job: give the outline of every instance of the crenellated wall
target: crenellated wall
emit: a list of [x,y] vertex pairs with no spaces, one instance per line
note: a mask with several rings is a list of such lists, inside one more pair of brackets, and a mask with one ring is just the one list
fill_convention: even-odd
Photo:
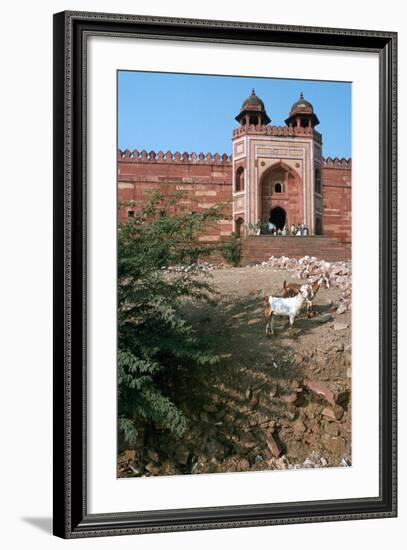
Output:
[[172,163],[193,163],[226,164],[230,164],[233,158],[225,153],[221,155],[218,153],[213,154],[209,153],[205,154],[201,151],[198,155],[196,152],[190,153],[186,152],[182,153],[178,152],[172,153],[170,150],[165,153],[162,151],[157,152],[153,151],[148,152],[145,150],[140,151],[136,150],[131,151],[128,149],[122,152],[119,148],[118,153],[118,161],[147,162]]
[[[199,212],[221,202],[230,205],[226,208],[224,219],[202,236],[202,240],[216,241],[227,237],[233,229],[232,214],[232,196],[233,166],[232,157],[228,154],[164,152],[119,150],[117,158],[118,162],[118,184],[119,222],[126,221],[130,210],[137,210],[153,191],[159,191],[166,195],[170,195],[177,191],[183,191],[183,196],[179,203],[186,210]],[[324,158],[322,169],[324,235],[335,238],[347,243],[351,242],[351,159]],[[281,132],[289,135],[293,129],[305,134],[315,130],[306,128],[302,129],[282,127]],[[130,201],[134,201],[134,206],[124,205]],[[278,127],[271,127],[271,131],[280,131]],[[251,132],[252,127],[246,129]]]
[[[224,219],[220,220],[216,226],[209,227],[205,235],[200,236],[203,241],[217,241],[230,235],[233,229],[231,197],[232,167],[231,157],[225,154],[184,153],[158,152],[135,151],[131,152],[127,150],[123,152],[118,150],[118,180],[119,222],[126,220],[131,210],[136,210],[148,197],[151,192],[159,191],[168,196],[178,191],[182,191],[182,197],[179,202],[180,207],[192,212],[201,212],[218,203],[228,203]],[[135,205],[130,207],[122,204],[133,200]]]
[[259,135],[285,137],[304,137],[302,136],[313,137],[317,142],[322,143],[322,137],[320,133],[313,128],[309,127],[286,126],[258,125],[248,125],[242,126],[233,129],[233,138],[245,135]]
[[352,166],[351,159],[341,159],[329,157],[323,160],[322,174],[323,194],[323,203],[324,221],[323,234],[330,237],[333,237],[345,243],[351,243],[352,219]]

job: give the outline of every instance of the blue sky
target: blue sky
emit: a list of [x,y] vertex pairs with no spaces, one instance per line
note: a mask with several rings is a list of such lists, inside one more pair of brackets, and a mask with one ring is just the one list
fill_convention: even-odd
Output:
[[323,134],[323,156],[351,157],[351,84],[346,82],[334,82],[261,78],[196,75],[118,71],[118,145],[120,149],[141,150],[192,152],[231,153],[231,131],[238,125],[234,118],[238,113],[243,100],[255,89],[257,95],[263,100],[272,125],[283,125],[292,105],[303,91],[305,99],[312,103],[320,122],[316,129]]

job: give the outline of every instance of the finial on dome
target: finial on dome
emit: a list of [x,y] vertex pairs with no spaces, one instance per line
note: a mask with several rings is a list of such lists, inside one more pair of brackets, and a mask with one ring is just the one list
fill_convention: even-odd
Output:
[[255,90],[253,87],[252,89],[252,93],[250,94],[253,96],[257,94],[255,94]]
[[303,100],[304,98],[303,92],[301,90],[300,95],[300,99]]

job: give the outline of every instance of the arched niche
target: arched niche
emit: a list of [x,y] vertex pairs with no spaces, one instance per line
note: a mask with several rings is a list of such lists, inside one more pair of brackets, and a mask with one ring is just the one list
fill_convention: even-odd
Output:
[[266,223],[269,219],[271,210],[278,206],[284,210],[285,214],[285,223],[293,223],[295,224],[303,222],[303,194],[300,176],[293,168],[281,161],[269,168],[262,176],[259,185],[259,211],[261,220]]

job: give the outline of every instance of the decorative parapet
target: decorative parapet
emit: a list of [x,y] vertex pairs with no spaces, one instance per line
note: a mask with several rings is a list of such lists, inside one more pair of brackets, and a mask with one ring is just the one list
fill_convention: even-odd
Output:
[[131,151],[127,149],[124,151],[118,149],[118,160],[124,161],[164,163],[189,163],[196,164],[200,163],[205,164],[212,164],[231,165],[232,161],[232,157],[231,155],[215,153],[216,154],[208,153],[207,154],[201,153],[197,154],[196,152],[190,153],[186,152],[182,153],[178,152],[172,153],[170,150],[165,153],[162,151],[157,152],[153,151],[148,152],[144,150],[140,152],[137,150]]
[[338,159],[340,158],[334,157],[336,158],[327,157],[322,159],[323,165],[323,167],[341,169],[351,169],[352,165],[352,161],[351,158],[346,159],[344,158]]
[[245,135],[256,135],[279,136],[285,137],[308,136],[312,137],[319,142],[322,142],[322,137],[319,132],[312,128],[306,127],[306,128],[294,126],[295,127],[283,126],[257,125],[250,125],[248,126],[241,126],[233,130],[233,138]]

